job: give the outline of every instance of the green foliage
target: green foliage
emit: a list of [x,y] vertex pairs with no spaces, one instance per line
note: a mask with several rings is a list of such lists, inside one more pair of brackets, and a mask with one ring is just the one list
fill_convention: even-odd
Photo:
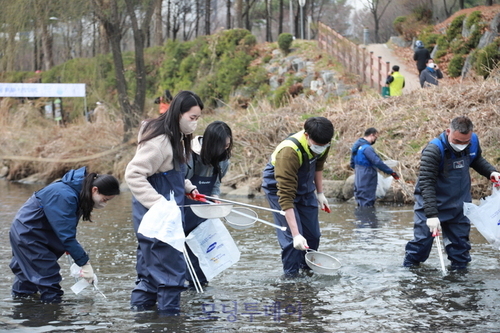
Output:
[[441,50],[446,51],[449,47],[449,43],[445,36],[441,35],[436,41],[438,45],[438,50]]
[[244,85],[245,89],[248,93],[252,95],[257,95],[262,92],[263,86],[268,83],[269,80],[267,75],[267,71],[264,67],[260,66],[253,66],[255,67],[250,67],[248,73],[243,79],[246,84]]
[[465,57],[461,54],[455,54],[450,61],[448,67],[448,73],[450,77],[459,77],[461,74],[463,66],[465,61]]
[[469,29],[475,24],[479,23],[482,17],[481,11],[474,11],[467,17],[466,22],[466,28]]
[[491,70],[499,66],[500,60],[500,51],[499,53],[500,38],[498,38],[492,43],[491,43],[482,49],[476,51],[475,56],[474,68],[478,74],[484,77],[488,77]]
[[450,44],[450,49],[451,53],[455,54],[464,55],[470,53],[471,49],[468,45],[465,39],[461,38],[458,38],[453,40]]
[[417,20],[414,15],[410,15],[402,22],[400,22],[401,35],[405,40],[409,41],[416,37],[421,29],[422,29],[422,23]]
[[255,57],[253,50],[257,40],[248,30],[242,29],[224,30],[217,34],[209,36],[203,36],[189,42],[169,41],[165,47],[165,58],[159,71],[161,79],[162,89],[169,89],[174,92],[182,90],[195,90],[208,106],[214,106],[219,100],[228,101],[231,92],[239,86],[246,84],[243,78],[247,75],[249,65]]
[[415,7],[412,12],[415,17],[416,17],[417,21],[427,24],[428,24],[432,21],[433,15],[432,9],[431,9],[425,5],[418,5],[420,6]]
[[0,81],[2,82],[21,83],[25,82],[25,80],[33,76],[33,72],[0,72]]
[[447,50],[438,50],[436,53],[435,58],[438,59],[444,56],[448,53]]
[[473,49],[477,47],[482,36],[482,30],[481,28],[476,26],[476,28],[471,34],[468,39],[467,38],[466,44],[469,49]]
[[404,31],[403,26],[404,28],[404,24],[407,20],[407,17],[405,16],[398,16],[393,22],[393,26],[396,31],[399,35],[403,35]]
[[434,32],[434,27],[431,25],[429,25],[422,28],[418,36],[417,35],[417,39],[422,41],[426,48],[430,51],[432,51],[432,49],[435,45],[437,41],[437,39],[442,35],[436,34]]
[[465,13],[456,17],[451,23],[447,30],[446,35],[449,42],[453,41],[454,39],[460,35],[461,35],[463,24],[466,17]]
[[279,35],[278,40],[278,44],[279,48],[283,51],[284,54],[288,54],[290,51],[293,40],[293,35],[289,33],[283,33]]

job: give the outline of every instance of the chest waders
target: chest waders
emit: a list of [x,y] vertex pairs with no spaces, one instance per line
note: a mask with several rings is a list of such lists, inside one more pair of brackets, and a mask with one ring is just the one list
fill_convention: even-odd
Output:
[[[452,268],[464,268],[471,259],[469,252],[471,248],[469,240],[470,222],[463,214],[463,202],[471,202],[471,186],[469,168],[478,151],[478,143],[477,136],[473,133],[470,146],[461,153],[452,152],[447,145],[445,137],[442,135],[430,142],[440,147],[441,157],[440,170],[436,182],[436,201],[438,209],[438,218],[440,219],[445,248],[449,259],[452,263]],[[426,224],[427,217],[424,211],[424,203],[418,183],[415,196],[414,233],[414,239],[407,244],[406,249],[405,263],[417,263],[424,262],[428,257],[432,248],[433,238]]]
[[[182,253],[171,246],[157,239],[145,237],[137,232],[142,218],[147,211],[145,207],[133,197],[132,201],[133,219],[134,228],[138,241],[136,270],[137,274],[136,284],[131,296],[131,306],[140,309],[149,309],[156,304],[159,311],[170,313],[178,313],[180,309],[180,294],[185,289],[184,285],[186,269],[186,264]],[[183,205],[185,196],[184,189],[184,177],[186,165],[182,165],[180,170],[171,170],[167,172],[158,173],[148,177],[148,181],[156,191],[171,200],[169,191],[173,192],[177,205]]]
[[[298,171],[298,181],[296,195],[294,202],[294,210],[297,224],[299,231],[306,239],[310,248],[317,251],[321,234],[320,233],[318,215],[318,205],[315,192],[314,176],[315,178],[317,156],[310,158],[298,138],[295,135],[286,139],[297,145],[297,154],[302,154],[302,163]],[[287,227],[286,232],[276,228],[278,241],[282,250],[281,254],[284,273],[287,276],[293,276],[298,274],[300,269],[309,269],[305,261],[305,252],[297,250],[293,247],[293,238],[284,216],[277,213],[273,213],[274,221],[276,225]],[[281,210],[277,193],[277,183],[274,176],[274,167],[270,161],[266,166],[263,173],[263,187],[265,194],[271,208]]]
[[[196,167],[198,163],[201,163],[193,153],[193,168],[194,174],[190,179],[193,185],[195,185],[200,194],[212,195],[212,192],[218,177],[216,173],[211,176],[201,176],[196,174]],[[185,207],[185,230],[186,236],[199,225],[207,219],[196,216],[190,207]],[[187,245],[188,254],[195,270],[195,272],[199,280],[202,285],[208,282],[204,274],[199,265],[198,258],[192,253],[191,249]],[[185,200],[185,205],[200,204],[207,204],[187,198]],[[194,286],[190,275],[188,272],[185,279],[189,281],[189,284]]]

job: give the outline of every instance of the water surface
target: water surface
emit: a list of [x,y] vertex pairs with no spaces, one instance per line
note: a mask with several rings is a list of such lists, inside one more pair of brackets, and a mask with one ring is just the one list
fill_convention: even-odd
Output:
[[[11,221],[17,210],[38,186],[21,185],[0,180],[0,327],[0,331],[17,332],[71,332],[75,331],[118,332],[401,332],[499,332],[500,298],[500,265],[497,253],[473,227],[471,235],[473,261],[467,273],[452,273],[442,276],[437,252],[434,248],[430,258],[420,269],[409,270],[401,266],[406,242],[412,238],[412,211],[410,206],[378,206],[375,212],[357,212],[353,203],[333,203],[331,215],[320,211],[322,236],[320,250],[339,259],[343,266],[332,276],[314,274],[291,280],[282,279],[280,251],[273,227],[257,223],[251,229],[237,230],[227,227],[242,253],[238,263],[214,278],[202,295],[190,289],[182,294],[182,315],[178,317],[161,317],[154,311],[137,313],[129,310],[129,300],[135,277],[135,254],[136,242],[131,223],[131,194],[127,192],[112,200],[105,209],[93,212],[94,223],[82,222],[78,230],[78,239],[90,254],[93,266],[99,279],[99,287],[107,298],[88,288],[77,296],[69,289],[75,282],[69,275],[69,266],[66,256],[60,259],[63,277],[62,286],[65,291],[63,304],[51,305],[40,304],[35,300],[11,300],[10,293],[13,276],[8,266],[11,255],[8,233]],[[268,205],[261,197],[253,200],[237,198],[230,199],[262,206]],[[269,213],[259,210],[259,217],[268,221],[273,221]]]

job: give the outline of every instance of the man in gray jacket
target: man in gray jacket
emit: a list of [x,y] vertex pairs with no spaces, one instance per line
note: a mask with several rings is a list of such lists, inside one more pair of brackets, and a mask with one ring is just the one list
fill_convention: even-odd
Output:
[[421,72],[420,77],[420,83],[422,88],[426,87],[430,87],[432,85],[438,85],[438,79],[442,79],[443,75],[439,68],[437,64],[434,63],[433,59],[428,59],[427,63],[426,64],[427,67]]

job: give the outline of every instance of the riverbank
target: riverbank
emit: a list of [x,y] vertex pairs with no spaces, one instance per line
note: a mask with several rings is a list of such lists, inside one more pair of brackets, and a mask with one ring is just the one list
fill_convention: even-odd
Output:
[[[420,153],[427,143],[447,128],[451,119],[460,115],[467,115],[473,120],[476,132],[480,138],[484,156],[493,164],[498,164],[500,153],[499,141],[500,123],[498,112],[500,83],[494,79],[486,81],[474,81],[461,83],[445,82],[434,89],[420,89],[409,92],[399,97],[385,99],[370,89],[345,92],[342,96],[328,96],[316,94],[300,94],[282,107],[275,107],[266,99],[248,101],[243,105],[233,102],[203,113],[196,134],[202,134],[205,127],[214,120],[222,120],[229,124],[234,134],[234,147],[231,167],[223,182],[228,194],[251,197],[260,195],[261,173],[276,145],[290,134],[301,130],[305,119],[312,116],[325,116],[334,123],[335,133],[330,155],[324,171],[326,195],[337,200],[349,200],[353,186],[347,181],[353,173],[349,166],[350,148],[368,127],[377,127],[380,135],[375,148],[383,159],[399,161],[396,171],[401,175],[401,182],[393,182],[392,194],[387,200],[393,202],[408,202],[409,198],[418,175]],[[123,143],[123,128],[119,110],[108,107],[109,117],[99,123],[89,123],[82,117],[62,127],[45,118],[40,111],[41,102],[29,101],[23,103],[10,99],[1,99],[0,104],[0,124],[3,130],[0,134],[0,176],[4,176],[7,180],[45,183],[61,177],[67,170],[85,165],[91,170],[100,173],[112,173],[122,181],[125,167],[134,155],[136,144],[135,140]],[[476,199],[489,194],[489,182],[472,171],[472,195]]]

